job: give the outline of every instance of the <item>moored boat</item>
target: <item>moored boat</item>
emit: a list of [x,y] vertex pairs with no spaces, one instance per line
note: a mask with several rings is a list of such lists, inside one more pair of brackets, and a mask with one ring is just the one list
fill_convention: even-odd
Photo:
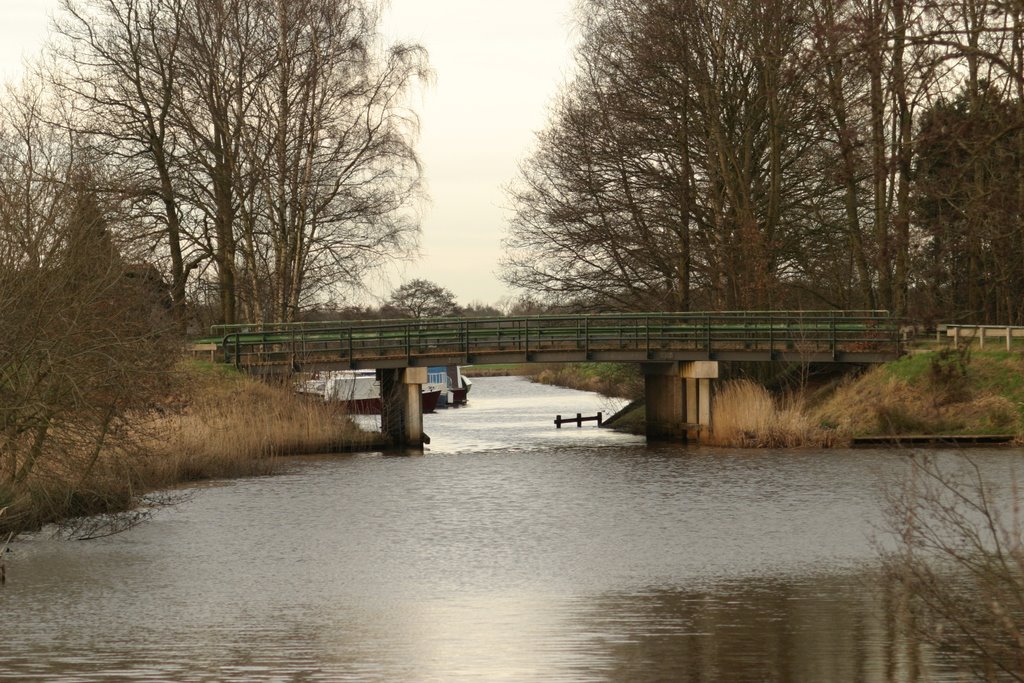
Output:
[[450,404],[458,406],[466,404],[468,399],[468,394],[472,386],[472,382],[469,378],[462,375],[460,367],[456,366],[451,369],[455,371],[450,391]]
[[[381,413],[380,385],[374,370],[332,371],[304,382],[299,388],[300,393],[319,395],[326,401],[342,403],[351,414],[377,414]],[[422,408],[424,413],[434,412],[438,406],[438,402],[442,392],[440,388],[425,384],[422,393]]]
[[430,366],[428,370],[428,384],[432,390],[437,389],[441,391],[438,407],[443,408],[450,406],[461,406],[467,402],[468,392],[473,382],[461,374],[461,368],[457,366]]

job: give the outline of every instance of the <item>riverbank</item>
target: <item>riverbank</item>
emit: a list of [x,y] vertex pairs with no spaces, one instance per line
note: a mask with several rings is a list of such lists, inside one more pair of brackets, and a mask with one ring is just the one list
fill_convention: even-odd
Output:
[[162,400],[125,416],[101,449],[90,452],[68,450],[48,455],[29,479],[16,486],[9,483],[0,484],[0,533],[29,531],[80,516],[133,511],[146,493],[209,479],[266,475],[278,470],[282,456],[327,453],[381,447],[380,435],[361,430],[339,407],[298,396],[290,386],[267,384],[225,367],[207,363],[185,362],[174,372]]
[[[944,349],[919,351],[892,363],[862,369],[831,381],[774,393],[754,381],[738,379],[716,383],[713,431],[702,436],[704,444],[726,447],[816,447],[847,446],[856,437],[1014,435],[1012,442],[1020,443],[1024,434],[1024,354],[1010,352]],[[617,371],[607,369],[607,364],[579,364],[543,371],[534,380],[621,397],[621,385],[604,380]],[[643,433],[645,416],[642,400],[638,400],[608,425],[616,430]],[[638,393],[642,395],[642,377],[637,376]]]
[[1015,434],[1019,438],[1024,432],[1024,355],[1011,352],[944,349],[913,354],[891,363],[876,367],[861,375],[842,382],[811,405],[811,414],[824,426],[850,436],[876,436],[922,434],[970,435],[975,434]]
[[644,392],[643,377],[637,364],[621,363],[594,363],[529,363],[469,366],[461,368],[462,374],[469,377],[524,376],[538,383],[583,391],[598,393],[611,398],[624,398],[632,401],[641,398]]

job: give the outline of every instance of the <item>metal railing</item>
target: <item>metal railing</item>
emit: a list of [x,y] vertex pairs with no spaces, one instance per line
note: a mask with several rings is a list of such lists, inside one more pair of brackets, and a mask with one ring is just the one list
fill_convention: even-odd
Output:
[[239,366],[286,364],[305,366],[323,364],[368,367],[385,364],[428,365],[433,360],[457,360],[461,363],[548,360],[667,360],[696,357],[757,360],[794,359],[878,362],[900,355],[898,325],[885,311],[789,311],[779,312],[648,313],[534,316],[526,317],[463,319],[459,318],[283,324],[219,327],[224,361]]

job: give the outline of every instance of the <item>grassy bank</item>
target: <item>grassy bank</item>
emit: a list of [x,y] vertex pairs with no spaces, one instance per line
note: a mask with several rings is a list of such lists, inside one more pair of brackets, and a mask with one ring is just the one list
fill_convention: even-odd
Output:
[[536,382],[584,391],[596,392],[608,397],[635,400],[641,398],[644,393],[644,380],[637,364],[601,363],[568,363],[543,366],[533,378]]
[[643,378],[635,364],[600,363],[516,363],[508,364],[482,365],[463,367],[461,373],[468,377],[525,376],[538,383],[597,393],[613,398],[627,398],[633,400],[643,397]]
[[941,350],[916,354],[874,369],[855,379],[844,383],[814,409],[814,414],[820,422],[850,436],[918,434],[1021,434],[1024,430],[1024,356],[1018,353]]
[[[142,411],[134,412],[117,421],[101,448],[66,448],[48,455],[25,481],[0,483],[0,531],[4,533],[32,530],[83,515],[126,512],[135,508],[144,494],[206,479],[272,474],[284,455],[335,452],[376,445],[380,436],[361,431],[339,408],[297,396],[288,386],[263,383],[219,366],[185,363],[175,375],[164,399]],[[75,439],[63,439],[65,446]]]
[[761,387],[748,382],[726,382],[719,389],[714,404],[714,432],[707,442],[725,446],[824,446],[847,443],[850,438],[860,436],[1009,434],[1024,435],[1024,356],[1016,353],[946,349],[918,353],[847,378],[836,385],[803,394],[772,396]]
[[527,363],[511,363],[507,364],[499,364],[464,366],[460,370],[463,375],[470,378],[483,377],[492,377],[521,376],[532,377],[538,374],[547,366],[543,364]]
[[[847,444],[851,438],[861,436],[937,435],[977,435],[1014,434],[1018,443],[1024,440],[1024,353],[997,351],[937,350],[919,352],[891,363],[870,368],[837,381],[774,394],[751,380],[733,380],[716,383],[713,411],[713,431],[701,436],[704,444],[728,447],[825,447]],[[636,406],[614,426],[618,429],[640,433],[644,424],[643,403]]]

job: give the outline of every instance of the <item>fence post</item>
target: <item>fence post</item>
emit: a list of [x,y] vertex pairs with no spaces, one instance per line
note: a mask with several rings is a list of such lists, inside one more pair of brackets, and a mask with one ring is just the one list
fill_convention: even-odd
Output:
[[706,351],[710,359],[711,352],[711,335],[710,314],[705,314],[705,333]]
[[835,316],[835,313],[830,313],[830,320],[831,354],[833,360],[836,360],[837,348],[837,341],[836,336],[837,336]]

